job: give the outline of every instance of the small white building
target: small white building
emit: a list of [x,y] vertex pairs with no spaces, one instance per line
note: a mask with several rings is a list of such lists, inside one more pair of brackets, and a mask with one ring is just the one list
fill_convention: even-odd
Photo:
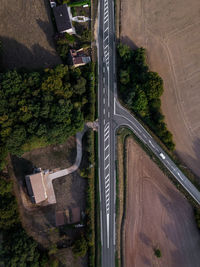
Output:
[[55,0],[49,0],[50,1],[50,5],[52,9],[53,8],[56,7],[56,3]]

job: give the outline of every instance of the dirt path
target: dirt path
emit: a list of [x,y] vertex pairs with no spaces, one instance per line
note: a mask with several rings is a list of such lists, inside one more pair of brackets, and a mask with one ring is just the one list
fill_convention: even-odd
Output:
[[3,53],[1,61],[4,68],[19,68],[24,67],[30,69],[54,66],[61,63],[61,59],[56,52],[53,40],[53,35],[56,33],[52,23],[50,6],[48,0],[33,0],[29,1],[25,0],[1,0],[0,7],[0,15],[1,19],[0,28],[0,40],[2,41],[3,49],[2,48]]
[[[185,198],[178,192],[174,186],[155,164],[150,159],[142,149],[136,144],[132,138],[128,138],[127,143],[127,199],[126,216],[124,228],[124,252],[125,266],[130,267],[156,266],[163,267],[167,266],[172,267],[196,267],[200,266],[200,260],[199,256],[200,248],[200,235],[197,229],[194,219],[193,210]],[[159,247],[162,254],[162,258],[157,258],[154,254],[154,248]]]
[[138,46],[144,46],[147,50],[148,56],[148,60],[151,70],[158,72],[164,80],[164,94],[162,98],[162,107],[169,130],[173,133],[176,146],[176,152],[187,165],[200,177],[200,123],[199,119],[200,109],[200,95],[199,91],[200,75],[200,33],[199,28],[200,24],[199,13],[199,0],[179,0],[175,1],[169,0],[164,1],[154,0],[149,1],[139,0],[121,0],[121,28],[120,37],[123,42],[133,47]]

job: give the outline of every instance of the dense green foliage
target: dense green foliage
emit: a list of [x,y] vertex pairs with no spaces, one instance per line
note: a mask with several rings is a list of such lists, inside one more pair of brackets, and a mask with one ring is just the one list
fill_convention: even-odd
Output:
[[91,1],[89,0],[74,1],[64,0],[63,3],[67,3],[69,7],[70,6],[71,7],[80,6],[80,7],[87,4],[89,7],[91,5]]
[[84,237],[85,236],[81,236],[80,239],[76,240],[72,248],[73,254],[74,252],[75,257],[84,257],[87,251],[87,242]]
[[69,64],[70,65],[72,64],[69,52],[70,49],[75,49],[77,50],[81,48],[86,48],[90,47],[91,37],[91,30],[88,29],[77,23],[74,22],[75,24],[77,35],[71,35],[67,33],[58,36],[57,35],[55,39],[56,45],[56,49],[61,58],[65,64]]
[[77,39],[77,37],[73,35],[71,35],[67,33],[66,33],[62,35],[58,37],[57,36],[56,43],[56,48],[58,53],[62,59],[64,61],[68,61],[69,55],[70,44],[72,46],[76,43]]
[[46,265],[48,260],[47,255],[40,252],[38,248],[38,244],[31,238],[27,235],[25,231],[20,227],[11,230],[5,233],[4,232],[3,249],[1,252],[1,256],[5,264],[5,266],[35,266],[33,267],[40,266],[44,266]]
[[1,175],[0,180],[0,230],[3,235],[2,248],[0,252],[0,260],[4,262],[5,266],[23,266],[21,267],[30,266],[46,266],[48,259],[46,253],[40,251],[36,242],[30,237],[26,233],[23,229],[20,223],[16,200],[12,192],[13,188],[12,182],[7,178],[6,178]]
[[3,176],[1,177],[0,178],[0,229],[3,230],[7,230],[12,227],[18,224],[19,223],[19,219],[17,207],[17,203],[15,198],[13,194],[12,195],[12,190],[13,186],[11,181],[9,181],[5,178]]
[[120,96],[128,108],[135,113],[140,116],[145,123],[155,132],[167,147],[168,149],[173,150],[175,146],[172,139],[172,135],[167,129],[161,109],[161,102],[160,98],[163,92],[163,81],[156,72],[149,71],[149,69],[146,63],[145,49],[139,48],[135,50],[131,50],[128,46],[120,44],[118,46],[118,64],[121,68],[118,68],[119,86],[119,90]]
[[95,221],[94,223],[95,215],[94,207],[95,197],[94,193],[95,191],[95,183],[94,174],[95,176],[94,169],[94,134],[92,130],[90,130],[85,133],[84,139],[86,140],[84,152],[84,159],[87,164],[85,165],[87,165],[82,174],[84,178],[88,178],[88,185],[86,194],[86,221],[85,238],[87,242],[89,261],[88,267],[89,266],[95,266]]
[[[84,120],[88,114],[89,107],[86,105],[90,94],[91,73],[89,69],[82,74],[80,68],[72,69],[63,65],[59,65],[53,69],[46,69],[41,73],[37,72],[27,73],[20,73],[15,70],[6,72],[0,74],[0,141],[0,145],[1,157],[4,158],[7,151],[19,155],[23,153],[33,142],[33,147],[45,145],[53,143],[62,143],[70,136],[81,130],[83,126]],[[87,83],[87,78],[90,79]]]

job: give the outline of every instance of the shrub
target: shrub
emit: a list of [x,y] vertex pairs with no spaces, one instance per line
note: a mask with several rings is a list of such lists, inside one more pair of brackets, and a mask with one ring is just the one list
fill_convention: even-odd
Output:
[[74,254],[74,255],[76,258],[79,257],[84,257],[86,253],[88,248],[87,243],[87,242],[83,236],[83,234],[80,239],[76,240],[72,248],[72,250]]
[[156,257],[160,258],[162,255],[160,249],[154,249],[154,253]]

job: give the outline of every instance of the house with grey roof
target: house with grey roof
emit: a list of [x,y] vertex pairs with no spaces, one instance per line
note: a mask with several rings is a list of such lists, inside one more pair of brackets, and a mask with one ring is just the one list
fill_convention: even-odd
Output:
[[61,33],[66,33],[64,32],[71,34],[75,34],[75,30],[72,25],[71,19],[71,15],[70,17],[69,12],[67,4],[63,4],[53,8],[53,11],[57,28],[58,32]]

